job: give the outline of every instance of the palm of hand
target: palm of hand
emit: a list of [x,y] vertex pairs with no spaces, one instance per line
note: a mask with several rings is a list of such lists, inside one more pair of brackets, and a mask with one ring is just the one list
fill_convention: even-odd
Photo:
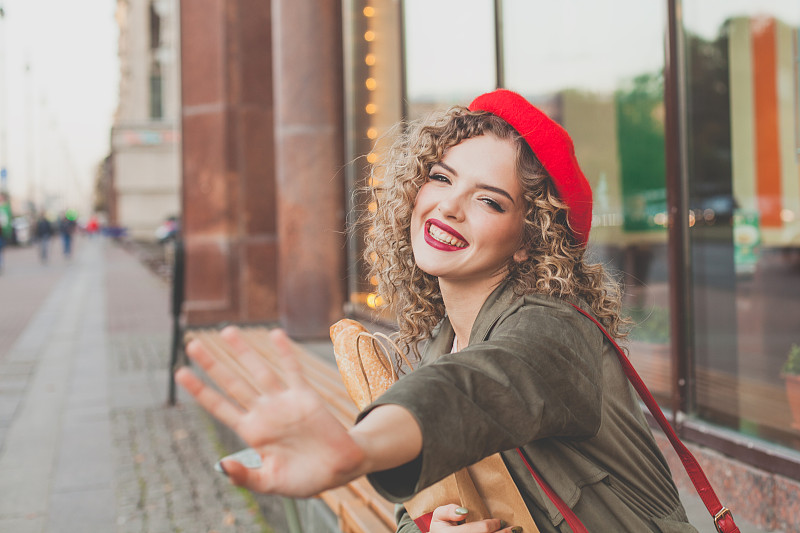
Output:
[[364,452],[355,442],[346,429],[327,408],[323,400],[305,380],[293,355],[293,349],[284,333],[278,332],[270,335],[281,363],[270,363],[247,344],[235,328],[227,328],[222,335],[237,355],[230,360],[223,360],[227,355],[222,351],[211,353],[199,343],[191,342],[185,351],[221,389],[221,393],[205,383],[184,366],[176,374],[176,380],[210,413],[233,430],[261,456],[262,466],[256,469],[249,469],[234,460],[223,461],[222,466],[233,483],[253,490],[293,497],[307,497],[349,481],[349,475],[364,458]]
[[252,473],[252,479],[245,485],[254,490],[294,497],[309,497],[338,484],[343,472],[350,471],[361,458],[362,451],[352,439],[344,426],[332,415],[318,395],[311,389],[290,388],[270,397],[261,397],[241,419],[239,424],[233,428],[250,446],[257,450],[262,460],[262,467]]

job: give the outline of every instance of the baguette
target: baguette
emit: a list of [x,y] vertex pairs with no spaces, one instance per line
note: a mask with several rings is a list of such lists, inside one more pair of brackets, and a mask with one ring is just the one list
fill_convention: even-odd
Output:
[[359,410],[362,410],[390,387],[396,380],[396,375],[389,359],[385,354],[380,346],[363,326],[359,322],[349,319],[342,319],[330,327],[330,334],[333,344],[336,363],[347,391]]

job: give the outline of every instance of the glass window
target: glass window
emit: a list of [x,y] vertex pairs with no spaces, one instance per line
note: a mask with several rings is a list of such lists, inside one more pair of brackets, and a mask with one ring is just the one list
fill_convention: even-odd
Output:
[[[347,159],[350,163],[345,170],[350,202],[347,209],[351,228],[359,215],[355,209],[366,202],[362,192],[368,178],[370,165],[377,163],[386,145],[391,142],[393,126],[403,118],[403,67],[401,43],[402,15],[399,3],[395,0],[352,0],[344,3],[345,95],[347,136],[346,141]],[[355,312],[376,307],[378,295],[374,291],[374,283],[366,277],[366,266],[362,258],[364,247],[363,227],[349,233],[348,259],[350,304]]]
[[[360,192],[368,179],[370,165],[378,163],[397,130],[393,127],[404,118],[417,118],[431,111],[443,109],[452,104],[467,104],[472,97],[495,88],[495,59],[494,4],[492,0],[443,0],[435,2],[420,0],[351,0],[344,5],[347,143],[348,159],[351,163],[347,169],[348,188],[352,192],[349,210],[351,224],[358,217],[355,207],[365,205]],[[356,313],[376,308],[380,302],[372,280],[367,279],[365,265],[362,259],[364,237],[360,229],[350,233],[349,258],[350,305]]]
[[800,344],[800,168],[798,164],[798,25],[800,21],[800,1],[775,1],[683,0],[686,85],[687,162],[689,187],[693,344],[695,392],[694,405],[697,416],[760,438],[800,448],[800,418],[793,421],[781,370],[793,345]]
[[505,85],[529,98],[570,131],[581,166],[594,192],[594,217],[589,249],[590,260],[599,261],[621,274],[625,289],[625,310],[637,321],[629,343],[631,360],[653,393],[663,399],[670,394],[671,366],[669,356],[669,334],[664,126],[664,91],[663,86],[665,13],[663,0],[617,0],[611,10],[607,3],[579,0],[564,2],[531,2],[524,0],[504,0],[502,21]]
[[444,109],[452,104],[467,104],[476,96],[496,88],[494,0],[404,0],[404,37],[406,92],[408,103],[407,115],[412,119],[423,116],[429,112]]
[[161,70],[159,65],[155,64],[152,69],[150,80],[150,118],[155,119],[159,119],[163,118],[163,95]]

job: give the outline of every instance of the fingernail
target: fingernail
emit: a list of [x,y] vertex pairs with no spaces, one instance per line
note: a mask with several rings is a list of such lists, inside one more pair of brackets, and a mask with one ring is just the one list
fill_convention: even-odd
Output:
[[229,475],[225,469],[225,468],[221,461],[218,461],[215,465],[217,471],[223,474],[227,477]]
[[455,513],[459,515],[464,515],[468,513],[469,512],[468,509],[467,509],[463,507],[459,507],[455,509]]
[[507,527],[507,522],[505,520],[501,520],[500,523],[500,527],[503,528]]
[[513,532],[511,533],[522,533],[522,527],[516,526],[518,527],[513,527],[511,531]]

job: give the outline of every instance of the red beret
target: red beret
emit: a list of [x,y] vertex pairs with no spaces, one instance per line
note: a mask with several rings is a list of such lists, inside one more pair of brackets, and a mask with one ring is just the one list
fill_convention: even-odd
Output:
[[592,211],[592,191],[576,160],[573,143],[567,132],[559,125],[517,93],[502,88],[477,97],[468,108],[473,111],[487,111],[505,120],[524,138],[551,177],[561,200],[569,206],[568,220],[576,240],[583,245],[587,243],[591,227]]

